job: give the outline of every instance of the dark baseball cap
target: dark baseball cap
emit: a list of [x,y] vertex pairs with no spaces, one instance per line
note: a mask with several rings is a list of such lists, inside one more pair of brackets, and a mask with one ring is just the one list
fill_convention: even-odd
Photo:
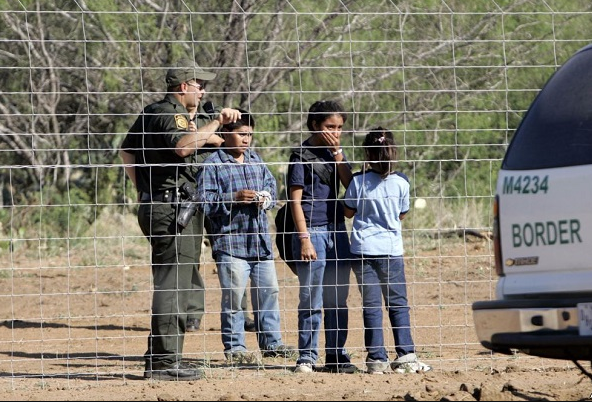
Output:
[[215,78],[217,74],[206,71],[200,67],[197,63],[188,60],[184,60],[174,64],[167,72],[166,79],[167,86],[172,87],[191,80],[209,81]]

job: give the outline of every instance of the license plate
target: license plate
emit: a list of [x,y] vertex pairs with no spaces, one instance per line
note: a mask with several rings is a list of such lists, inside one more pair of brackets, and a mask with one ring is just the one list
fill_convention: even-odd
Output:
[[592,336],[592,303],[578,303],[577,306],[578,310],[579,330],[579,336]]

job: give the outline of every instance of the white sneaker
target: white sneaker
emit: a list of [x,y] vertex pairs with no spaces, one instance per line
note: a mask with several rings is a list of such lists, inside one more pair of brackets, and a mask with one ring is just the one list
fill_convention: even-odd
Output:
[[388,370],[389,366],[389,365],[388,361],[372,360],[374,359],[367,358],[366,361],[367,373],[370,374],[384,374],[384,371]]
[[312,363],[301,363],[297,364],[295,369],[294,372],[297,373],[311,373],[314,371]]
[[432,367],[420,361],[417,357],[415,353],[411,353],[398,358],[391,363],[391,368],[394,372],[403,374],[406,373],[421,373],[429,371],[433,368]]

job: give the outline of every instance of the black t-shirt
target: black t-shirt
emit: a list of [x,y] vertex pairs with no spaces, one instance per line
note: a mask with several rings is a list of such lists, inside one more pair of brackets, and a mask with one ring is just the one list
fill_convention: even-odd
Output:
[[[315,162],[306,162],[301,160],[297,154],[292,153],[290,157],[290,165],[288,171],[288,187],[297,186],[303,189],[301,204],[308,226],[322,226],[331,223],[339,224],[345,221],[343,209],[343,205],[337,199],[341,184],[338,175],[335,161],[329,150],[323,147],[319,148],[311,146],[310,142],[307,140],[302,143],[301,147],[309,149],[312,153],[316,155],[319,161]],[[314,173],[313,163],[323,163],[329,165],[332,173],[329,181],[331,185],[323,181],[318,174]],[[343,154],[345,164],[349,163]]]

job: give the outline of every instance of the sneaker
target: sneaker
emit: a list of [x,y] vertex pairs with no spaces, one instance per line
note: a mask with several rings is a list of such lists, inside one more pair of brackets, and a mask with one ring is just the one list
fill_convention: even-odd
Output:
[[417,357],[415,353],[411,353],[398,358],[391,363],[391,368],[394,372],[403,374],[404,373],[421,373],[429,371],[433,368],[432,367],[420,361]]
[[194,318],[188,318],[186,324],[186,332],[195,332],[199,330],[201,322],[200,319]]
[[230,352],[224,352],[226,360],[232,364],[259,364],[259,360],[255,353],[244,351],[236,351]]
[[313,373],[314,370],[315,372],[315,368],[312,363],[304,362],[302,363],[297,363],[297,364],[294,371],[296,373],[304,373],[308,374],[309,373]]
[[333,373],[338,373],[353,374],[359,372],[359,369],[354,365],[350,363],[327,363],[329,364],[325,364],[324,369],[323,371]]
[[252,318],[248,317],[245,317],[244,324],[244,330],[247,332],[256,332],[256,327],[255,322]]
[[291,358],[296,356],[297,352],[295,348],[291,346],[283,345],[283,344],[273,349],[269,349],[262,352],[262,357],[274,357]]
[[367,358],[366,361],[367,373],[370,374],[384,374],[384,371],[388,370],[389,366],[389,361],[374,360],[370,358]]
[[147,362],[145,371],[144,372],[144,378],[165,381],[187,381],[198,380],[204,378],[204,371],[186,362],[182,362],[174,364],[152,363]]

